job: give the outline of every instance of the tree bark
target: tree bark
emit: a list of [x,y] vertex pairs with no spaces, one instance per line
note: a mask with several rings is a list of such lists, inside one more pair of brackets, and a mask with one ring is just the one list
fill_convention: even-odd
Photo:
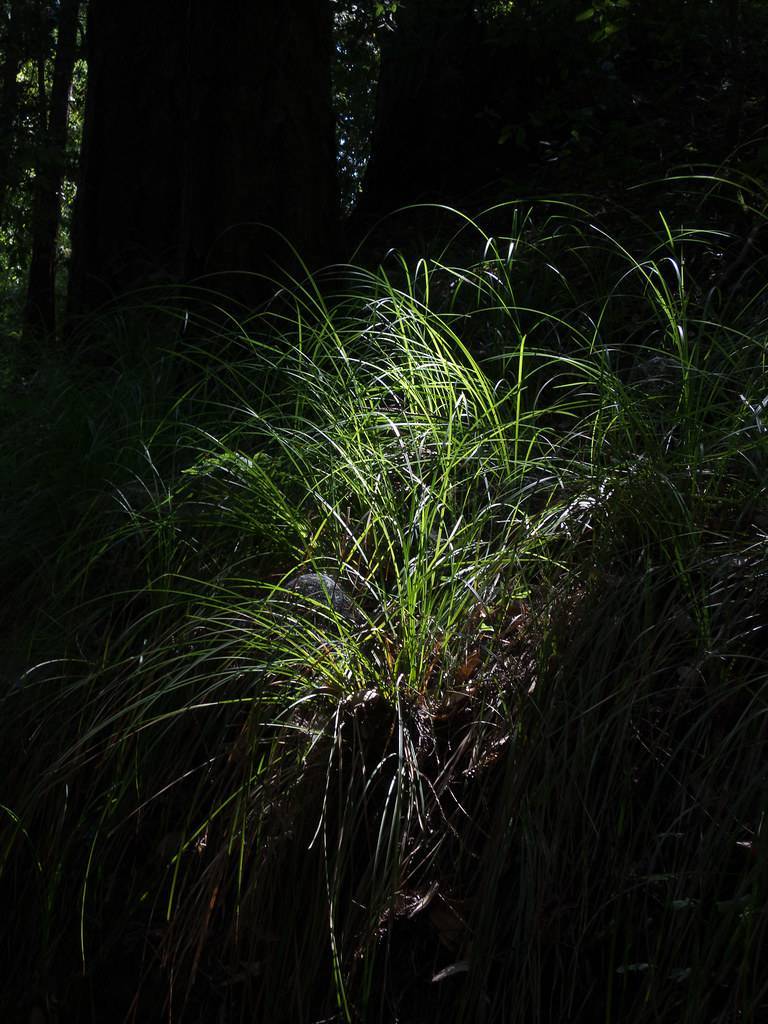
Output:
[[259,291],[252,273],[269,273],[276,263],[292,263],[290,250],[275,232],[283,233],[312,266],[331,256],[336,218],[334,135],[331,102],[331,15],[328,0],[263,0],[258,4],[221,3],[214,6],[182,0],[138,0],[116,5],[110,0],[91,0],[89,23],[89,76],[80,180],[73,232],[70,309],[79,314],[151,281],[184,281],[213,273],[209,285],[245,298]]
[[116,4],[109,0],[90,0],[86,33],[88,74],[78,186],[73,219],[68,307],[78,314],[98,308],[105,302],[156,275],[174,275],[177,270],[177,249],[180,225],[185,61],[184,40],[188,3],[183,0],[137,0]]
[[403,204],[421,200],[442,201],[471,184],[477,173],[474,168],[475,96],[472,72],[478,36],[473,3],[468,0],[413,0],[398,7],[396,28],[383,40],[372,151],[356,216],[359,220],[385,213]]
[[289,243],[312,268],[333,256],[337,216],[335,140],[331,93],[332,23],[329,4],[313,0],[273,2],[247,5],[226,4],[209,10],[200,4],[192,18],[190,54],[195,73],[191,81],[183,231],[184,275],[217,274],[227,290],[246,295],[253,290],[246,276],[237,281],[230,272],[272,274],[279,265],[297,270]]
[[61,214],[61,189],[65,170],[69,103],[76,52],[79,0],[61,0],[58,16],[58,31],[52,84],[46,126],[38,159],[33,196],[32,231],[32,251],[24,316],[24,332],[27,337],[37,334],[53,334],[55,330],[55,294],[56,246]]
[[0,223],[4,222],[6,196],[11,184],[11,166],[12,156],[15,146],[15,134],[19,100],[18,75],[22,60],[23,48],[22,0],[11,0],[3,35],[3,47],[5,55],[2,67],[2,78],[0,82]]

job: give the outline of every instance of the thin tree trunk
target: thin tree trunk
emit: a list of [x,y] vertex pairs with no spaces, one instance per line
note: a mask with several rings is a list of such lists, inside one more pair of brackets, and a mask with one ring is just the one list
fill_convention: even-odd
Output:
[[6,198],[11,182],[10,168],[14,149],[19,93],[17,78],[22,59],[23,41],[21,10],[23,0],[11,0],[8,17],[2,42],[5,55],[2,67],[2,77],[0,81],[0,223],[4,223]]
[[76,43],[80,0],[61,0],[59,11],[58,33],[53,77],[46,128],[40,152],[35,180],[32,221],[32,253],[24,318],[24,332],[26,336],[43,333],[52,334],[55,330],[55,292],[56,246],[61,214],[61,189],[65,169],[69,102],[76,51]]

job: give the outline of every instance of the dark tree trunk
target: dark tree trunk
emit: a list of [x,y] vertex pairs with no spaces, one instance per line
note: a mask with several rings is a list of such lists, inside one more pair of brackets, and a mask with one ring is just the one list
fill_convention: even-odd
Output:
[[27,336],[44,333],[51,334],[55,331],[55,292],[56,246],[61,214],[61,188],[65,169],[69,102],[75,58],[80,0],[61,0],[58,16],[58,30],[52,87],[48,106],[47,125],[44,132],[38,160],[33,197],[32,234],[32,252],[24,317],[24,331]]
[[398,6],[396,27],[382,42],[381,65],[372,149],[357,214],[358,220],[385,213],[399,206],[420,200],[443,201],[472,186],[476,176],[474,144],[476,92],[472,72],[479,33],[471,0],[422,0]]
[[185,273],[189,276],[233,271],[271,273],[281,264],[296,270],[290,249],[275,232],[282,233],[312,267],[332,257],[337,220],[334,125],[331,100],[332,21],[329,4],[313,0],[274,1],[248,5],[198,6],[192,20],[190,54],[196,73],[191,81],[184,217]]
[[4,221],[6,195],[11,183],[11,163],[15,140],[16,121],[19,101],[18,74],[21,65],[23,51],[22,0],[11,0],[3,31],[2,44],[4,55],[0,85],[0,224]]
[[335,164],[331,93],[331,19],[329,3],[318,0],[263,0],[258,4],[192,4],[189,0],[139,1],[116,5],[110,0],[91,0],[89,27],[89,76],[80,185],[74,223],[70,308],[81,313],[147,282],[189,280],[203,274],[218,274],[208,284],[248,297],[253,291],[237,273],[270,273],[274,262],[291,264],[290,251],[274,232],[282,232],[311,265],[331,257],[336,220]]
[[72,225],[72,251],[68,305],[77,313],[93,310],[111,298],[147,281],[154,275],[175,275],[178,270],[178,243],[181,219],[184,88],[187,69],[184,46],[189,4],[184,0],[136,0],[117,4],[110,0],[90,0],[86,36],[88,75],[78,189]]

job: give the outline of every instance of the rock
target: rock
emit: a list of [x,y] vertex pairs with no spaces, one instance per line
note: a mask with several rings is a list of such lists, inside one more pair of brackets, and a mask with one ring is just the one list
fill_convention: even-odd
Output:
[[338,580],[326,573],[304,573],[292,578],[284,585],[284,589],[297,595],[299,599],[290,603],[313,621],[329,617],[322,614],[325,609],[351,622],[357,622],[360,617],[359,608]]

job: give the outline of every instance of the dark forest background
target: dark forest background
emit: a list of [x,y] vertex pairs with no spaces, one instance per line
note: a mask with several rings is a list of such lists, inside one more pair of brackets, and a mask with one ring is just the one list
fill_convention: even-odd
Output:
[[336,1024],[763,1024],[768,1020],[768,861],[765,837],[768,796],[768,0],[220,0],[0,0],[0,1021]]
[[[375,219],[407,204],[432,201],[477,210],[503,198],[583,191],[620,199],[628,185],[729,163],[758,177],[765,166],[766,85],[763,64],[766,5],[742,0],[715,2],[604,0],[591,6],[563,0],[474,4],[469,2],[268,4],[207,15],[190,4],[134,5],[128,10],[109,4],[20,0],[3,4],[0,199],[4,325],[6,332],[50,335],[84,313],[147,283],[191,282],[215,274],[246,275],[291,265],[286,245],[292,245],[311,268],[348,257]],[[223,291],[239,290],[232,276]]]

